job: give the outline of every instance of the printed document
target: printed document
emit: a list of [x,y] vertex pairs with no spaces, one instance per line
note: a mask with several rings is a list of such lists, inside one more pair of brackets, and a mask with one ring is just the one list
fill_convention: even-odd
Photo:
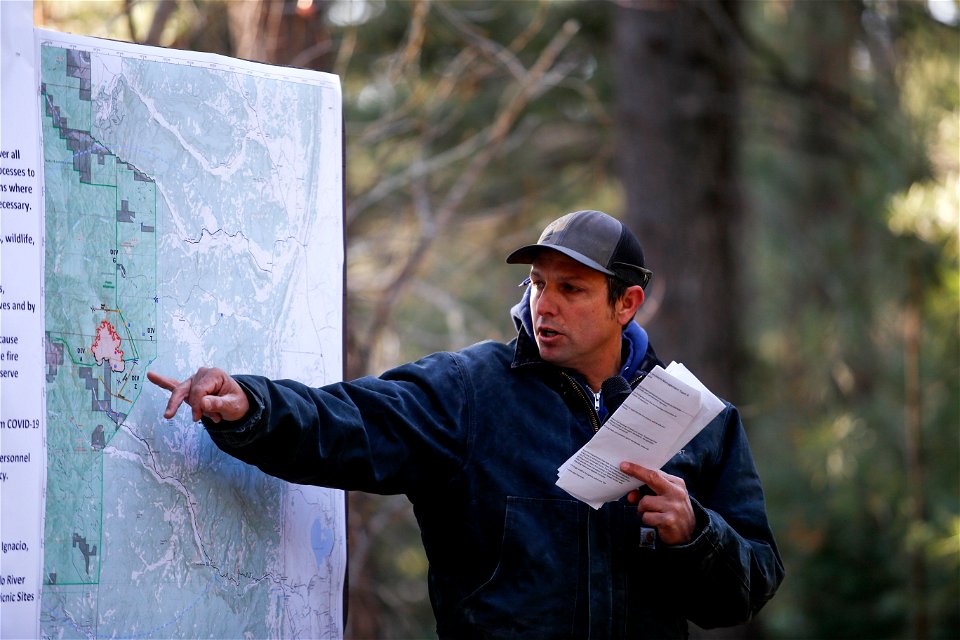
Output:
[[628,461],[653,469],[659,469],[706,426],[724,408],[724,403],[711,392],[682,364],[673,362],[665,369],[658,366],[651,371],[624,402],[608,419],[593,438],[559,468],[557,485],[578,499],[598,510],[604,502],[616,500],[641,485],[640,481],[619,471],[620,462]]

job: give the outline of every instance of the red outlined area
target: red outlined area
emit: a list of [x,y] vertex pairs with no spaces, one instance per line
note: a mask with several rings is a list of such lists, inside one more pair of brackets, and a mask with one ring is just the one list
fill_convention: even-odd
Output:
[[123,358],[123,352],[120,348],[121,344],[121,338],[111,323],[107,320],[103,320],[97,329],[91,348],[92,353],[95,358],[98,365],[101,365],[105,359],[110,363],[111,370],[115,372],[120,372],[124,371],[125,365]]

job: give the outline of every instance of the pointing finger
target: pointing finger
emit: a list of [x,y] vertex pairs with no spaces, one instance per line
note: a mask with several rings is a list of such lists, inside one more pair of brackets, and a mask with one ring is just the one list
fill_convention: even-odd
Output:
[[189,378],[181,382],[174,378],[148,371],[147,376],[149,381],[158,386],[166,390],[172,392],[162,417],[168,419],[173,418],[189,392],[191,381]]
[[176,414],[183,403],[190,404],[188,397],[193,383],[193,377],[188,377],[181,381],[171,377],[158,374],[152,372],[148,372],[148,379],[158,386],[171,392],[163,414],[164,419],[172,419]]
[[620,470],[624,473],[637,479],[645,483],[649,484],[651,479],[655,481],[653,470],[631,462],[625,461],[620,463]]
[[[169,420],[175,416],[181,404],[185,402],[189,403],[188,397],[193,382],[192,378],[188,378],[173,387],[171,395],[168,401],[166,409],[163,415]],[[199,419],[195,417],[195,421]]]
[[647,468],[630,462],[625,461],[620,464],[621,471],[637,479],[646,484],[658,495],[671,490],[674,486],[670,479],[673,477],[661,471]]
[[250,407],[247,397],[241,386],[222,369],[201,367],[191,376],[181,381],[159,374],[148,372],[148,380],[171,393],[163,415],[167,420],[174,417],[182,404],[190,405],[193,420],[198,421],[205,416],[216,422],[223,420],[237,420],[245,415]]
[[158,386],[168,391],[173,391],[175,387],[179,384],[179,381],[171,377],[158,374],[152,371],[148,371],[147,376],[149,381]]

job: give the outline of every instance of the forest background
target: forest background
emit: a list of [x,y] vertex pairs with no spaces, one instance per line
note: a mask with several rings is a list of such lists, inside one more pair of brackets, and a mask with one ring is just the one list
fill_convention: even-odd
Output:
[[[684,361],[709,387],[740,406],[765,487],[768,510],[788,572],[778,596],[745,628],[693,632],[696,638],[960,638],[960,8],[956,0],[779,0],[512,1],[478,0],[165,0],[35,1],[35,24],[59,30],[334,72],[343,83],[346,132],[347,378],[374,373],[436,350],[456,349],[482,339],[510,340],[513,330],[507,311],[520,297],[523,269],[502,263],[507,252],[537,236],[547,222],[571,210],[596,207],[621,218],[638,233],[655,275],[639,317],[666,359]],[[426,564],[409,504],[404,497],[349,495],[349,638],[435,637],[426,591]]]

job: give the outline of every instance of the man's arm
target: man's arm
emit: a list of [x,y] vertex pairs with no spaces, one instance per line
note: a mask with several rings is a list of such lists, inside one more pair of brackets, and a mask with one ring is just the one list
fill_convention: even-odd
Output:
[[404,493],[447,480],[462,464],[469,420],[467,414],[467,393],[454,355],[436,354],[385,373],[379,378],[370,377],[315,388],[292,380],[271,380],[258,376],[231,376],[218,369],[201,369],[184,381],[153,374],[148,379],[172,393],[163,416],[172,418],[181,404],[190,404],[195,421],[201,417],[210,437],[221,450],[274,476],[293,482],[381,493]]

